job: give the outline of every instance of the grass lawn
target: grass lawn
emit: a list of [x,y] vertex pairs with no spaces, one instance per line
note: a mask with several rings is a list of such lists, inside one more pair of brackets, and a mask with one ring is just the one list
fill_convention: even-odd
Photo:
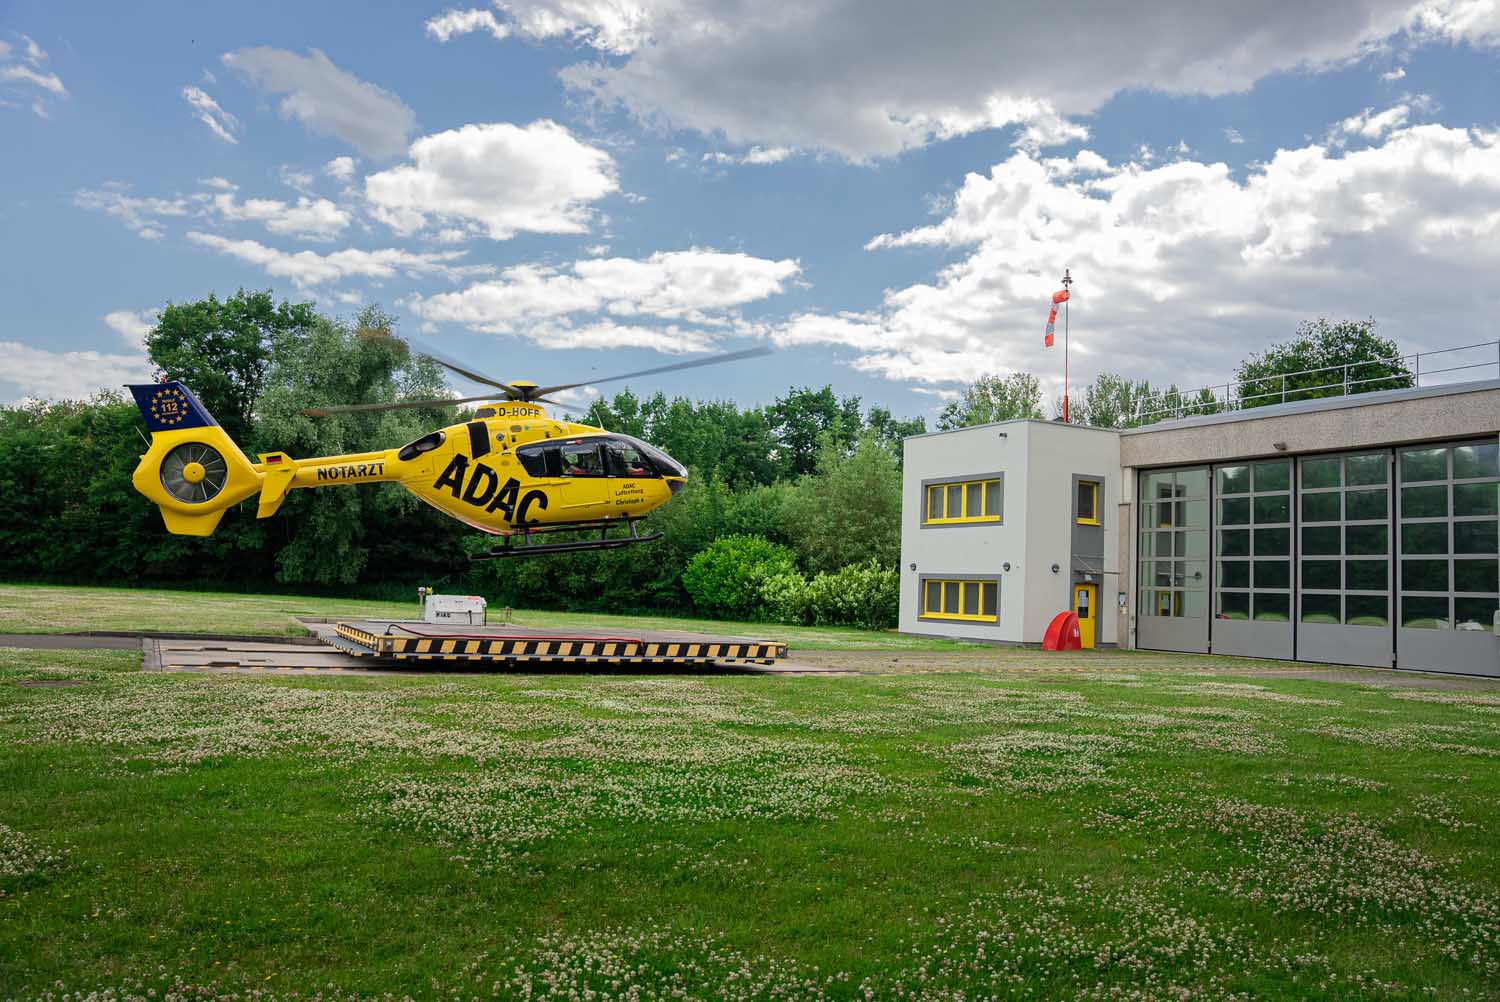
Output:
[[[320,597],[20,584],[0,584],[0,633],[63,633],[84,630],[150,631],[285,636],[304,635],[308,632],[295,622],[294,616],[356,618],[417,618],[420,614],[415,599],[408,603]],[[716,621],[654,615],[626,616],[534,610],[515,610],[511,621],[520,626],[610,630],[669,630],[757,636],[784,641],[801,650],[958,650],[976,647],[946,640],[838,627],[811,627]],[[502,610],[491,606],[491,622],[498,622]]]
[[1203,673],[1207,659],[1156,659],[1140,671],[802,677],[348,676],[307,678],[141,673],[128,653],[0,651],[0,995],[24,1000],[103,991],[195,998],[396,997],[500,998],[1330,1000],[1500,997],[1500,686],[1449,690]]

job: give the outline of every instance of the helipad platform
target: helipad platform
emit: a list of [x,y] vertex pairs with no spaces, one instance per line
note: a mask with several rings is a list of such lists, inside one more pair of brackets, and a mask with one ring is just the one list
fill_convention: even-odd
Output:
[[645,631],[626,634],[501,626],[436,625],[418,621],[360,620],[337,622],[332,635],[322,634],[325,641],[352,655],[401,662],[433,661],[518,664],[626,665],[669,664],[684,665],[747,664],[772,665],[788,656],[785,643],[750,638],[665,631]]

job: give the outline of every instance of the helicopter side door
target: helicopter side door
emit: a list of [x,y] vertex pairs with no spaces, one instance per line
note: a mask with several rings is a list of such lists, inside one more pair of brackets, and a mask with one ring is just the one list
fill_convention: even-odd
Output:
[[571,521],[597,518],[609,514],[612,506],[612,485],[606,475],[605,460],[600,440],[595,438],[565,440],[554,445],[557,450],[561,508],[565,520]]

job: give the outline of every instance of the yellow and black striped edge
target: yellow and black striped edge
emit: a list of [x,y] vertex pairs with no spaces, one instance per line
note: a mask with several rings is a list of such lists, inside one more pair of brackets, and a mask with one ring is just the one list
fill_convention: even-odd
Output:
[[509,661],[570,662],[703,663],[725,661],[771,663],[788,655],[785,644],[759,641],[668,642],[626,640],[543,638],[433,638],[371,633],[346,623],[337,623],[335,645],[349,653],[401,660]]

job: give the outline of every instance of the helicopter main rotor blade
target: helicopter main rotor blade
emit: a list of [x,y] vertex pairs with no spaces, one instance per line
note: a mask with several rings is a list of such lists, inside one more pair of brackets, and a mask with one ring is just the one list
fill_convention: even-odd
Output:
[[524,399],[524,394],[517,388],[481,373],[425,344],[383,332],[380,336],[403,342],[412,353],[424,356],[471,381],[501,389],[512,399]]
[[564,404],[558,401],[552,399],[541,397],[532,397],[528,402],[545,404],[573,414],[586,415],[589,410],[579,408],[573,405]]
[[433,399],[384,403],[341,405],[304,409],[302,414],[312,417],[324,417],[344,413],[367,413],[406,409],[441,407],[465,403],[483,401],[492,401],[496,395],[492,393],[487,395],[456,398],[437,398]]
[[732,352],[638,371],[619,375],[586,380],[581,382],[528,389],[528,396],[523,399],[533,400],[546,395],[574,388],[705,366],[713,365],[771,354],[771,348],[760,347]]

